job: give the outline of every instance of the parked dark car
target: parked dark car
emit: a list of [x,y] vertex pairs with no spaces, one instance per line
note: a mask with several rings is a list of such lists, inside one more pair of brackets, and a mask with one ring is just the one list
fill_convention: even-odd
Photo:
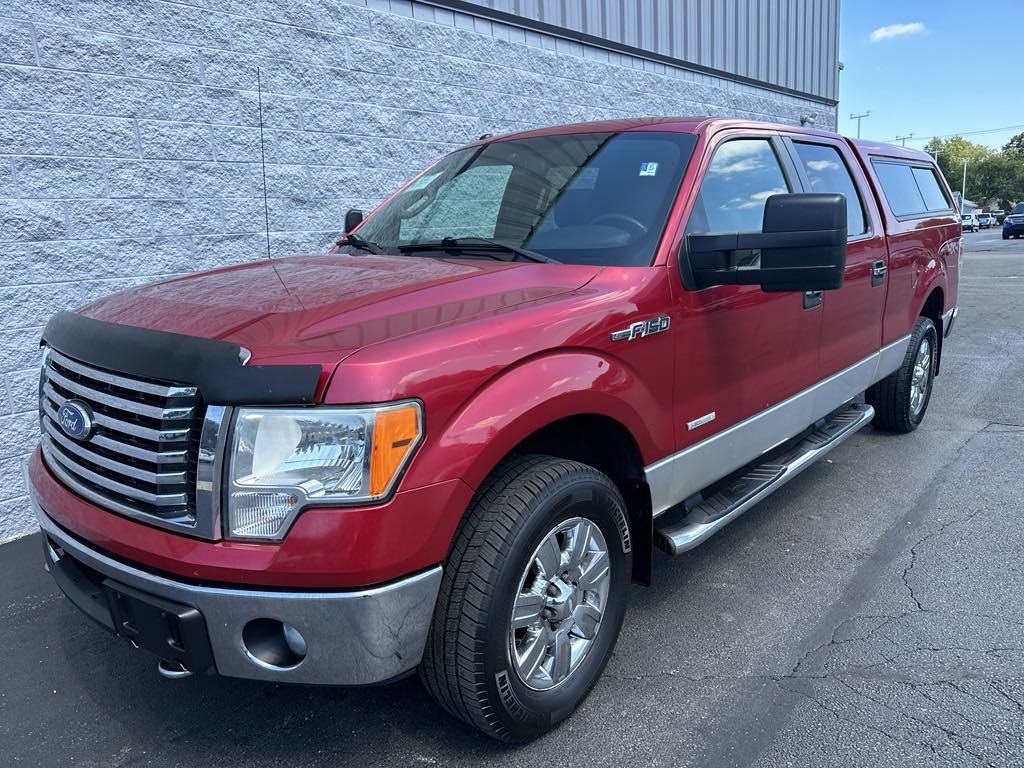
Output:
[[1024,234],[1024,203],[1018,203],[1003,220],[1002,237],[1004,240],[1019,237]]

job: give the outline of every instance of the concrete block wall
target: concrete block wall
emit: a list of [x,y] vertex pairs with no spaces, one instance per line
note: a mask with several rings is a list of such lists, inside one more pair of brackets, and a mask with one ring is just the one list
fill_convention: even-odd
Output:
[[0,542],[33,530],[24,481],[25,462],[36,441],[37,342],[49,315],[144,281],[266,257],[257,67],[261,83],[271,250],[274,256],[320,250],[335,238],[346,207],[370,208],[398,184],[437,156],[476,136],[542,125],[617,116],[675,114],[723,114],[794,122],[811,111],[826,128],[835,124],[835,109],[814,102],[407,0],[0,0],[0,435]]

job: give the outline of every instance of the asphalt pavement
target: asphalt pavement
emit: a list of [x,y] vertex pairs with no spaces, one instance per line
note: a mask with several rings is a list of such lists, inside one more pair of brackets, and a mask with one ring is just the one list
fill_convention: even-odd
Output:
[[602,680],[576,714],[553,733],[525,747],[497,745],[440,712],[414,679],[386,687],[358,690],[288,687],[205,676],[170,683],[157,676],[153,659],[102,632],[62,598],[43,568],[36,536],[0,546],[0,764],[20,766],[401,766],[418,765],[571,766],[1019,766],[1024,764],[1024,362],[1024,241],[1001,241],[998,229],[968,235],[957,325],[943,353],[942,368],[924,425],[912,435],[892,436],[866,429],[703,546],[679,559],[657,556],[654,587],[636,589],[615,654]]

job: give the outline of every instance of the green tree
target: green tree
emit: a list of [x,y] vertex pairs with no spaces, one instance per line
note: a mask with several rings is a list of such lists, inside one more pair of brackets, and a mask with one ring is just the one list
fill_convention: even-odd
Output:
[[1024,160],[1001,154],[993,154],[968,166],[967,181],[967,198],[983,205],[1005,199],[1013,200],[1024,198]]
[[968,161],[968,175],[971,175],[971,166],[993,155],[992,150],[985,146],[965,139],[959,136],[944,139],[934,138],[924,146],[924,151],[937,156],[937,162],[941,171],[954,189],[960,189],[964,160]]
[[1011,138],[1002,148],[1002,153],[1007,156],[1020,158],[1024,157],[1024,131]]

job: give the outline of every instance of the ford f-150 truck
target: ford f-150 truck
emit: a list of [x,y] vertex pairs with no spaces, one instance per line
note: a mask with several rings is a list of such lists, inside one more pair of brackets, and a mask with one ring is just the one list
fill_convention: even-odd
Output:
[[922,422],[956,311],[962,234],[950,191],[928,154],[808,129],[718,118],[601,121],[484,138],[440,159],[365,217],[350,210],[339,245],[320,255],[260,261],[134,288],[54,316],[44,330],[40,390],[41,445],[30,462],[30,479],[49,571],[72,602],[100,625],[155,655],[166,678],[202,672],[279,682],[354,686],[383,683],[417,671],[429,692],[447,711],[500,740],[529,740],[568,716],[596,683],[613,650],[633,583],[650,583],[654,548],[678,555],[699,544],[864,426],[908,434]]

